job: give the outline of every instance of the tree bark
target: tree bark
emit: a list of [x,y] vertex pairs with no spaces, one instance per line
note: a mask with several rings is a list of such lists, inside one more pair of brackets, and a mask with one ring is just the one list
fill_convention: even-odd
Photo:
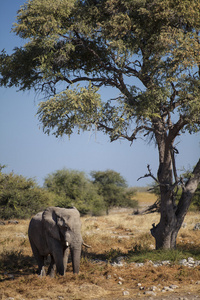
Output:
[[161,211],[160,222],[155,226],[153,223],[153,227],[151,230],[151,235],[155,238],[156,244],[156,249],[176,249],[176,239],[179,231],[181,227],[191,202],[193,196],[200,182],[200,159],[193,171],[191,178],[187,182],[183,188],[181,197],[177,206],[175,205],[173,197],[173,193],[170,188],[170,186],[165,187],[161,185],[160,189],[161,193]]
[[[159,166],[157,176],[160,187],[161,202],[160,207],[160,222],[151,229],[151,233],[155,239],[156,243],[156,249],[176,249],[176,239],[192,199],[200,181],[200,159],[196,166],[191,177],[182,189],[182,195],[177,206],[175,202],[174,189],[178,185],[176,169],[173,144],[177,134],[179,131],[181,126],[179,122],[170,129],[168,130],[164,119],[156,119],[151,120],[154,125],[154,130],[159,153]],[[175,178],[173,184],[173,173]]]

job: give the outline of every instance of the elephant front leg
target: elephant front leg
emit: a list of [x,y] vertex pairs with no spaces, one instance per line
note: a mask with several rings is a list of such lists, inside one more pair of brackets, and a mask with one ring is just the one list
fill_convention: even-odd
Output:
[[63,252],[62,248],[58,249],[57,249],[55,253],[54,251],[54,259],[56,266],[57,273],[58,273],[63,276],[65,272],[64,267],[63,256]]
[[53,278],[55,274],[56,266],[53,256],[51,254],[51,261],[50,265],[48,269],[47,275],[48,275]]
[[39,276],[44,277],[42,276],[46,276],[46,274],[44,266],[43,265],[40,271],[39,269]]

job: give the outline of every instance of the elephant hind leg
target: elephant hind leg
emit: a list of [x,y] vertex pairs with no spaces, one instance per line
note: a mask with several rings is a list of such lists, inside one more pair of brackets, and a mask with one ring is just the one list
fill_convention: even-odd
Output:
[[55,273],[56,267],[56,265],[53,257],[51,254],[51,261],[50,265],[48,269],[47,275],[48,275],[53,278]]
[[37,248],[34,243],[30,240],[30,242],[33,254],[35,258],[38,265],[38,272],[40,277],[41,275],[41,277],[46,275],[44,265],[44,256],[40,255],[40,254]]

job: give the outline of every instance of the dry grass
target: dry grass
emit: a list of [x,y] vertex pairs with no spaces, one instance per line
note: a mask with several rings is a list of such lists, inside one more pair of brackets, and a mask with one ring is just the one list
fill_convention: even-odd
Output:
[[[135,264],[126,263],[123,267],[115,267],[108,263],[118,256],[125,256],[138,244],[152,248],[155,243],[149,232],[152,223],[157,223],[159,220],[159,214],[142,215],[131,215],[131,211],[125,211],[122,213],[116,213],[108,216],[94,217],[86,217],[82,218],[82,232],[84,241],[93,247],[83,252],[80,271],[79,275],[73,275],[71,263],[65,277],[58,276],[53,279],[47,277],[43,278],[39,278],[36,274],[37,267],[33,258],[27,236],[28,221],[19,221],[19,225],[5,225],[0,227],[0,299],[5,300],[12,296],[15,300],[37,299],[41,299],[45,300],[50,299],[109,299],[136,299],[145,297],[143,292],[154,286],[161,287],[172,284],[180,286],[172,296],[182,295],[186,295],[188,291],[195,295],[200,294],[200,284],[195,283],[200,280],[200,268],[198,267],[191,269],[177,265],[156,267],[146,264],[142,267],[136,269]],[[186,217],[185,222],[187,226],[181,229],[177,240],[179,246],[185,249],[194,249],[199,252],[200,246],[200,232],[192,230],[195,224],[200,221],[200,214],[190,213]],[[144,291],[140,291],[138,284],[139,282],[144,287]],[[128,291],[130,296],[123,296],[123,291]],[[157,292],[157,299],[159,299],[161,292]],[[145,195],[148,200],[150,195]],[[163,293],[160,299],[164,299]],[[121,286],[118,281],[122,282]]]
[[155,194],[147,192],[137,192],[135,196],[134,195],[133,200],[138,200],[140,208],[141,207],[143,207],[148,205],[152,205],[157,200],[157,196]]

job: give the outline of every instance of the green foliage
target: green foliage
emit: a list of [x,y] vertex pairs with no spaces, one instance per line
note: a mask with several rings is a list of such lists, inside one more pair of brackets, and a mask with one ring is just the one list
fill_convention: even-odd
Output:
[[136,252],[135,249],[129,251],[128,256],[128,261],[131,262],[135,262],[142,263],[150,260],[151,261],[156,262],[169,261],[169,262],[177,264],[180,260],[187,258],[192,257],[197,260],[199,260],[199,255],[197,252],[196,254],[192,251],[182,251],[181,249],[171,250],[156,250],[158,251],[147,249],[143,249],[139,248]]
[[74,206],[83,214],[91,213],[97,215],[101,213],[105,208],[103,198],[98,193],[97,189],[89,180],[86,176],[84,172],[73,170],[62,169],[50,174],[45,178],[44,187],[48,190],[55,193],[58,197],[56,203],[57,206],[63,207]]
[[16,175],[12,173],[8,174],[4,174],[0,172],[0,219],[22,218],[21,219],[30,217],[34,214],[41,210],[42,210],[48,206],[52,205],[54,201],[54,196],[42,189],[37,186],[33,179],[27,179],[22,176]]
[[115,206],[122,207],[133,207],[137,206],[137,201],[131,200],[134,193],[131,189],[127,189],[127,185],[123,177],[118,173],[111,170],[103,172],[91,172],[91,175],[94,181],[90,181],[87,177],[84,172],[74,170],[62,169],[48,175],[45,179],[44,186],[47,190],[56,194],[57,196],[56,205],[61,207],[74,206],[83,214],[89,213],[95,215],[101,215],[105,210],[108,211],[108,209]]
[[[70,136],[76,126],[79,133],[81,129],[83,130],[87,127],[89,128],[96,118],[96,111],[100,104],[99,95],[96,93],[97,89],[89,85],[88,89],[83,88],[76,88],[73,90],[66,90],[57,95],[53,97],[49,100],[45,102],[41,102],[39,106],[38,113],[41,119],[43,124],[51,124],[50,126],[52,129],[56,128],[54,133],[56,137],[61,136],[64,134]],[[45,132],[49,134],[51,130],[47,129]],[[59,123],[57,122],[59,117]],[[43,126],[47,128],[48,126]]]
[[103,197],[105,204],[107,212],[108,214],[108,210],[113,207],[131,207],[133,208],[137,206],[137,201],[131,199],[135,195],[135,191],[130,189],[128,191],[127,186],[125,179],[119,174],[119,173],[112,170],[108,170],[106,171],[95,171],[91,172],[91,177],[92,175],[94,185],[98,187],[98,193]]
[[[38,114],[46,133],[52,132],[58,136],[65,134],[71,135],[75,128],[86,130],[93,128],[101,130],[110,136],[111,141],[121,137],[133,141],[136,134],[145,132],[150,134],[155,129],[152,125],[155,118],[164,118],[168,116],[167,124],[171,124],[170,114],[176,109],[180,121],[178,131],[184,129],[191,131],[199,130],[200,103],[199,98],[199,80],[198,71],[200,63],[200,46],[199,39],[200,17],[200,6],[199,1],[193,0],[176,1],[168,0],[155,0],[151,1],[125,0],[88,1],[70,0],[32,0],[24,4],[18,11],[17,20],[13,27],[13,31],[27,42],[23,47],[15,48],[12,54],[8,56],[4,50],[0,57],[0,84],[4,86],[16,86],[23,90],[34,88],[46,94],[50,101],[40,103]],[[116,88],[119,92],[116,101],[101,101],[97,91],[100,86],[108,86]],[[75,84],[86,82],[86,87],[79,88]],[[60,88],[61,81],[65,84],[66,89]],[[134,120],[136,124],[136,131],[132,130]],[[129,82],[139,82],[136,86]]]

